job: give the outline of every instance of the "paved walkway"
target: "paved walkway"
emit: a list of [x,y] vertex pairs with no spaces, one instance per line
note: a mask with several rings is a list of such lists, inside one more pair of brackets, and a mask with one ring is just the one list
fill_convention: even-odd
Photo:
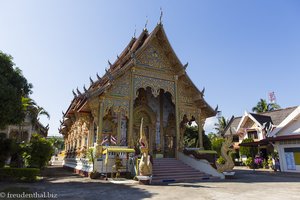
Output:
[[37,183],[8,183],[0,182],[0,191],[4,191],[7,195],[7,191],[25,191],[41,193],[44,192],[55,195],[59,199],[72,199],[76,200],[85,199],[104,199],[108,200],[113,199],[124,200],[128,199],[132,200],[145,199],[160,199],[164,200],[171,199],[176,199],[181,200],[185,199],[210,200],[224,199],[237,200],[246,199],[280,200],[284,199],[295,200],[300,198],[300,174],[286,176],[286,173],[276,173],[260,171],[254,171],[241,168],[236,169],[235,179],[214,181],[215,182],[185,183],[171,184],[162,186],[154,185],[147,186],[143,185],[139,185],[134,182],[130,181],[124,184],[115,184],[102,180],[92,180],[88,178],[79,176],[57,166],[53,166],[44,171],[45,181]]

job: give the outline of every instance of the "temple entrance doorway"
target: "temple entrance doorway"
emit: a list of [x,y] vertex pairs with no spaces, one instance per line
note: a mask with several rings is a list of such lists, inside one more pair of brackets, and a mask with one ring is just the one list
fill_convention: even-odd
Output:
[[133,143],[135,147],[139,147],[140,127],[141,120],[143,117],[143,126],[146,137],[148,141],[149,147],[149,153],[155,157],[155,158],[162,157],[174,158],[176,149],[176,129],[175,110],[175,106],[172,101],[172,97],[170,93],[165,93],[162,89],[154,96],[151,87],[147,87],[147,89],[142,88],[138,89],[137,93],[137,97],[134,102],[134,110],[133,117],[134,115],[133,128]]
[[175,157],[176,143],[176,123],[175,116],[174,114],[170,114],[168,117],[168,121],[167,126],[165,129],[164,134],[164,157],[169,158],[173,158]]

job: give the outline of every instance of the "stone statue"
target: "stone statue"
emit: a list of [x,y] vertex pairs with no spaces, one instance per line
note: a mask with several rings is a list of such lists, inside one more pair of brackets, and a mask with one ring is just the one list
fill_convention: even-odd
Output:
[[221,152],[221,156],[224,158],[225,162],[224,164],[220,164],[216,162],[217,170],[222,173],[225,172],[232,171],[234,167],[234,163],[230,155],[231,151],[232,153],[232,147],[231,149],[233,138],[233,136],[231,135],[227,137],[226,137],[223,143],[222,142]]
[[139,175],[144,176],[148,176],[152,175],[152,164],[150,161],[150,157],[148,153],[149,152],[149,148],[147,139],[144,132],[143,125],[143,117],[141,120],[140,133],[140,137],[139,141],[140,145],[140,149],[142,154],[141,160],[139,164]]
[[[122,158],[121,160],[118,153],[115,158],[115,165],[112,166],[112,171],[114,171],[116,172],[115,178],[119,178],[120,176],[120,169],[123,167],[122,162]],[[112,173],[112,179],[113,177],[113,172]]]

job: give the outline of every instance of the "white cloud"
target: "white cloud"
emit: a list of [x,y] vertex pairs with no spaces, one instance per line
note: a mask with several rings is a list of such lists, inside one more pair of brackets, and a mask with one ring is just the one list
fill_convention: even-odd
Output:
[[216,132],[215,127],[215,125],[218,121],[217,117],[209,117],[211,118],[207,118],[204,125],[204,129],[206,134],[211,133],[209,132],[214,132],[214,133]]

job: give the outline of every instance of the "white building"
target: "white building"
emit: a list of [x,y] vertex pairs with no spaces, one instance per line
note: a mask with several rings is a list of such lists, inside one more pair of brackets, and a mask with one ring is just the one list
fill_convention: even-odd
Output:
[[283,109],[267,112],[257,114],[253,113],[245,112],[243,116],[232,119],[229,123],[225,130],[225,135],[233,134],[235,139],[234,148],[239,152],[239,147],[243,140],[251,137],[254,141],[252,144],[248,143],[246,145],[257,146],[261,155],[265,158],[275,150],[278,151],[281,170],[287,172],[300,172],[300,106],[296,106]]
[[32,135],[32,134],[36,133],[39,134],[44,137],[47,137],[48,131],[48,127],[49,126],[45,127],[39,122],[35,123],[33,123],[31,118],[28,114],[25,118],[24,122],[19,125],[10,125],[6,126],[6,128],[2,130],[0,130],[0,133],[5,133],[7,137],[7,138],[14,139],[19,142],[29,142]]
[[269,139],[274,145],[279,154],[279,158],[280,162],[281,170],[287,172],[300,172],[300,106],[298,106],[293,112],[274,129],[268,134]]

